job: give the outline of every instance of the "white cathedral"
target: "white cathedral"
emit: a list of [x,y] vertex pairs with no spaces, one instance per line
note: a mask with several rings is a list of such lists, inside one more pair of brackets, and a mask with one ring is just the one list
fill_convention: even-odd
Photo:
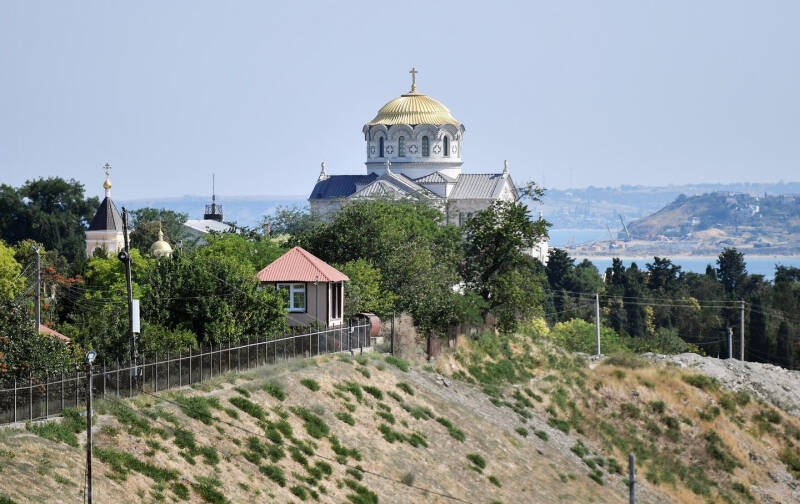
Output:
[[[311,211],[325,217],[349,202],[360,198],[381,197],[395,199],[414,199],[426,201],[443,211],[446,223],[461,226],[476,212],[487,208],[495,201],[518,201],[519,195],[505,161],[502,173],[462,173],[462,145],[465,128],[442,103],[416,90],[416,70],[411,68],[412,82],[411,91],[388,102],[362,129],[366,143],[366,175],[328,175],[324,162],[316,184],[309,198]],[[531,250],[531,255],[545,263],[547,256],[547,242],[543,241]]]

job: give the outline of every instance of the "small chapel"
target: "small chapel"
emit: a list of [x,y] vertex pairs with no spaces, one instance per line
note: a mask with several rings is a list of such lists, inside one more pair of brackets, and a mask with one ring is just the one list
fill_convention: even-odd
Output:
[[106,177],[103,185],[105,196],[89,225],[86,235],[86,254],[88,258],[92,258],[97,248],[103,249],[109,254],[115,254],[124,248],[124,238],[122,218],[116,206],[111,198],[111,192],[112,184],[110,180],[111,165],[106,163],[104,167]]
[[[443,211],[446,224],[461,226],[476,212],[486,209],[495,201],[518,201],[519,195],[506,161],[501,172],[463,173],[462,145],[465,128],[441,102],[418,91],[416,84],[416,69],[411,68],[411,90],[386,103],[362,129],[366,146],[366,174],[346,175],[328,175],[325,162],[309,198],[310,211],[324,217],[330,215],[349,202],[361,198],[415,199],[425,201]],[[547,256],[547,241],[538,244],[530,254],[544,262]]]

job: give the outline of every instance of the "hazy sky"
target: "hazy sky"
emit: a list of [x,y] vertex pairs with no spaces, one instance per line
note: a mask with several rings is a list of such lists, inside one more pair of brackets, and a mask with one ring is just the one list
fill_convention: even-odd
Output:
[[532,178],[550,187],[598,185],[800,180],[800,1],[670,1],[423,2],[177,1],[61,1],[1,0],[0,5],[0,182],[16,185],[31,177],[58,175],[82,180],[90,194],[101,194],[102,164],[112,162],[115,198],[207,194],[214,171],[220,195],[309,194],[324,159],[331,173],[363,173],[365,149],[361,128],[383,104],[409,89],[409,67],[418,68],[418,89],[442,101],[466,127],[463,152],[465,172],[500,172],[507,158],[516,183]]

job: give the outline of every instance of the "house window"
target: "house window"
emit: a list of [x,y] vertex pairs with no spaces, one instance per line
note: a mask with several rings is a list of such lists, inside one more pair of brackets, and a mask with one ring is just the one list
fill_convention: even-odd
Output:
[[287,310],[291,312],[302,312],[306,311],[306,287],[304,283],[278,283],[276,288],[286,290],[288,297],[288,305]]
[[398,139],[398,156],[401,157],[405,157],[405,140],[404,136],[400,136]]
[[330,311],[330,318],[333,320],[341,319],[342,317],[343,283],[339,282],[340,283],[330,284],[331,291],[330,300],[331,304]]
[[443,141],[443,147],[444,155],[445,157],[449,157],[450,153],[450,144],[448,136],[444,136]]
[[384,157],[384,139],[385,138],[381,137],[379,139],[379,157]]
[[423,136],[422,139],[422,156],[427,158],[430,154],[429,144],[429,140],[428,136]]

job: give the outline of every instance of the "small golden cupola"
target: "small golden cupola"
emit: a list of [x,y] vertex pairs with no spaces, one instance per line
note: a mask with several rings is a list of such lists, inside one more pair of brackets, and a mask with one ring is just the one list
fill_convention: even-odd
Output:
[[173,254],[173,250],[168,242],[164,240],[164,236],[163,231],[161,226],[161,222],[159,222],[159,239],[153,243],[150,249],[150,254],[154,257],[158,258],[163,257],[169,257]]

